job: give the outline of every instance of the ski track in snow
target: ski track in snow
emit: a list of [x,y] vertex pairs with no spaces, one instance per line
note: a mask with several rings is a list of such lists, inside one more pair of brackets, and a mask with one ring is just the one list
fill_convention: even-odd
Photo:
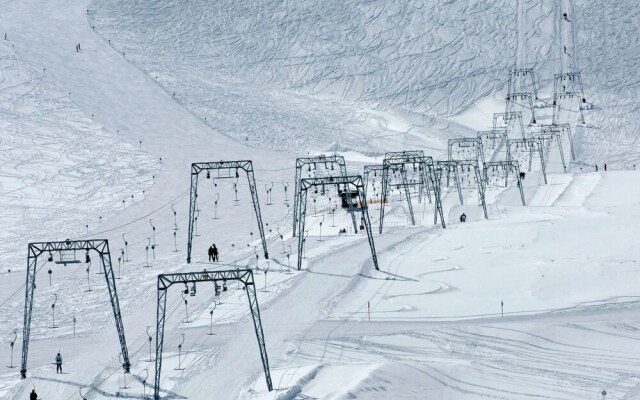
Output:
[[[491,125],[489,112],[471,126],[449,117],[463,117],[484,99],[502,92],[515,51],[515,2],[413,4],[407,1],[307,2],[240,1],[172,3],[96,0],[73,6],[69,16],[81,13],[83,48],[105,68],[121,68],[155,107],[146,127],[122,114],[92,116],[111,109],[109,102],[67,92],[60,70],[51,75],[42,64],[22,60],[20,53],[42,61],[42,51],[29,49],[36,34],[0,42],[0,199],[3,203],[0,257],[3,283],[0,360],[8,360],[10,332],[21,327],[24,245],[31,241],[105,234],[110,241],[121,306],[132,364],[131,389],[124,389],[105,285],[96,265],[39,265],[27,382],[19,380],[16,369],[0,372],[0,396],[23,399],[34,384],[45,399],[76,399],[78,386],[91,387],[89,398],[141,397],[145,368],[153,379],[145,326],[155,327],[155,275],[188,269],[253,267],[276,391],[266,392],[244,294],[231,282],[209,327],[214,295],[201,286],[186,308],[178,289],[168,297],[162,392],[168,398],[204,398],[212,394],[245,400],[333,398],[408,398],[589,399],[606,387],[613,399],[638,399],[640,371],[637,365],[638,299],[634,284],[637,253],[628,239],[638,235],[626,222],[640,202],[634,173],[592,174],[590,164],[607,162],[612,169],[630,169],[638,160],[638,116],[635,25],[640,5],[620,0],[605,6],[578,0],[573,61],[559,54],[560,38],[569,32],[557,23],[559,8],[547,0],[528,1],[525,8],[526,48],[518,47],[519,57],[536,69],[542,94],[547,95],[559,62],[573,62],[584,71],[585,94],[593,108],[585,113],[589,127],[574,130],[579,161],[564,175],[554,144],[545,148],[549,184],[543,185],[537,154],[530,162],[526,150],[514,155],[528,175],[523,185],[528,208],[522,208],[513,178],[505,189],[501,172],[492,173],[487,193],[490,221],[483,221],[472,174],[462,174],[464,206],[458,205],[458,192],[450,186],[443,195],[449,229],[431,228],[433,204],[413,202],[418,227],[408,227],[408,211],[401,193],[392,192],[385,220],[385,235],[375,235],[382,272],[373,271],[364,239],[355,235],[337,236],[337,229],[350,223],[344,212],[337,215],[337,226],[323,229],[323,241],[309,240],[303,272],[288,273],[288,246],[298,243],[290,235],[290,214],[282,189],[275,191],[274,207],[263,206],[271,260],[261,259],[254,218],[247,196],[234,203],[231,181],[200,179],[201,234],[195,240],[196,253],[191,267],[184,265],[187,194],[184,177],[194,154],[256,159],[259,193],[264,185],[291,180],[294,157],[309,152],[344,152],[357,161],[376,159],[386,151],[420,148],[437,157],[443,156],[448,137],[469,136]],[[201,251],[213,237],[229,265],[205,263]],[[130,101],[121,87],[90,82],[86,89]],[[170,136],[160,128],[165,114],[191,134]],[[54,347],[62,350],[68,374],[52,377]],[[151,241],[150,218],[157,224],[157,258],[143,249]],[[128,262],[116,266],[125,233],[129,241]],[[319,238],[319,219],[308,214],[309,238]],[[50,307],[54,294],[59,294],[54,329]],[[62,40],[76,40],[78,26],[70,26]],[[496,303],[506,297],[506,319],[500,318]],[[28,3],[9,18],[30,17]],[[468,225],[456,224],[462,209],[469,214]],[[331,202],[319,199],[320,215],[331,208]],[[169,205],[178,210],[176,236]],[[177,344],[186,336],[178,370]],[[374,206],[369,210],[375,228],[379,217]],[[496,149],[487,159],[499,159],[505,149]],[[265,152],[263,148],[281,151],[291,159]],[[373,322],[367,322],[367,303],[371,304]],[[237,180],[239,191],[246,194],[247,184]],[[52,284],[48,286],[47,268],[53,268]],[[575,114],[562,109],[562,118],[575,118]],[[12,363],[19,364],[18,340]],[[127,69],[131,63],[146,80]],[[78,316],[75,334],[70,321]],[[215,195],[222,199],[213,212]]]

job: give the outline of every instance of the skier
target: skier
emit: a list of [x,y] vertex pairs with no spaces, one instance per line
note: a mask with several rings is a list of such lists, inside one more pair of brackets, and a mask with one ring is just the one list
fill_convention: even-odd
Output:
[[462,223],[466,222],[466,214],[464,213],[462,214],[461,214],[460,218],[460,222],[464,222]]
[[60,352],[58,352],[55,358],[56,368],[56,373],[62,373],[62,358]]
[[30,395],[30,400],[37,400],[38,397],[35,391],[35,389],[33,389]]
[[604,171],[607,171],[607,165],[605,162],[604,167]]
[[218,260],[219,262],[219,253],[217,248],[215,244],[213,244],[213,250],[212,248],[213,256],[213,261],[217,262]]
[[208,250],[208,255],[209,261],[214,261],[214,253],[213,246],[210,246]]
[[595,167],[595,171],[598,172],[598,167],[596,163]]

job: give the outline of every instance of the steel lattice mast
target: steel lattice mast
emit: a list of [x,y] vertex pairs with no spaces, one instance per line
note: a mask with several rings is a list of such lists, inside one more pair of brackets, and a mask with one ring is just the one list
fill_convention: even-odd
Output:
[[[298,234],[297,227],[299,223],[298,217],[300,214],[300,190],[299,190],[302,178],[302,170],[305,166],[309,168],[309,172],[313,164],[314,167],[319,164],[324,165],[326,170],[333,171],[336,164],[339,168],[339,176],[345,177],[347,176],[347,172],[345,160],[343,156],[333,155],[319,155],[321,156],[298,158],[296,160],[296,164],[295,183],[293,220],[292,235],[294,237]],[[357,229],[355,214],[351,214],[354,232],[358,230]],[[338,176],[338,175],[329,173],[329,176]]]
[[[130,365],[124,330],[117,293],[114,274],[112,267],[108,241],[100,239],[75,241],[68,240],[62,241],[29,243],[28,248],[28,256],[25,289],[25,299],[23,333],[22,362],[20,371],[22,379],[26,378],[29,343],[33,304],[33,297],[36,286],[35,281],[38,257],[47,251],[52,259],[52,253],[73,252],[80,250],[98,252],[103,268],[111,303],[123,358],[123,369],[128,373],[130,369]],[[74,260],[69,262],[79,262]]]
[[194,223],[197,206],[197,195],[199,176],[200,172],[207,171],[207,177],[210,178],[210,171],[218,171],[218,175],[212,179],[239,178],[239,169],[246,173],[258,227],[260,234],[265,259],[269,259],[267,244],[264,231],[259,202],[252,161],[248,160],[242,160],[240,161],[230,161],[208,162],[193,163],[191,167],[191,179],[188,234],[187,255],[187,263],[191,263],[192,246]]
[[[314,187],[335,185],[338,187],[342,185],[346,194],[349,211],[353,216],[355,212],[360,211],[366,232],[372,256],[374,267],[378,270],[378,263],[368,211],[368,206],[361,175],[355,176],[340,176],[336,177],[332,176],[316,178],[301,179],[299,188],[298,189],[300,200],[299,214],[295,218],[298,222],[298,270],[301,270],[302,256],[305,242],[304,233],[307,205],[307,194],[309,189]],[[357,202],[354,206],[351,194],[355,192],[357,196]]]
[[237,269],[233,270],[209,271],[168,274],[159,274],[157,280],[157,314],[156,347],[154,390],[154,399],[160,400],[160,383],[162,363],[162,355],[164,340],[164,332],[166,317],[166,298],[168,290],[173,284],[213,284],[217,286],[221,282],[224,289],[228,281],[239,281],[244,285],[248,298],[249,306],[257,339],[264,373],[268,390],[272,391],[273,387],[271,378],[268,358],[258,303],[253,273],[250,269]]

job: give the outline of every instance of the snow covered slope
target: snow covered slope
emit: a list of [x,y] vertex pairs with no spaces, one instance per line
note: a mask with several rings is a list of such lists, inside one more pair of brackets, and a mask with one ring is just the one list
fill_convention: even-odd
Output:
[[[106,287],[95,266],[39,264],[27,380],[20,380],[17,367],[0,372],[0,397],[24,399],[34,386],[43,399],[77,399],[81,391],[89,399],[148,396],[153,379],[147,333],[153,334],[156,317],[156,276],[160,273],[247,266],[254,269],[275,390],[267,393],[244,292],[232,284],[214,309],[214,292],[201,287],[186,305],[178,290],[169,294],[161,394],[163,398],[294,399],[534,398],[573,399],[595,398],[605,387],[613,399],[640,399],[640,371],[636,363],[640,310],[635,286],[638,227],[640,173],[617,171],[637,163],[637,71],[634,67],[639,6],[629,0],[598,3],[576,1],[577,65],[584,70],[587,98],[598,107],[587,114],[591,128],[576,131],[580,162],[564,175],[552,153],[547,186],[536,168],[525,179],[526,208],[513,188],[489,188],[489,221],[482,220],[473,187],[464,189],[465,206],[458,206],[456,192],[445,194],[448,229],[433,228],[430,204],[417,209],[418,227],[407,226],[407,210],[396,194],[390,197],[388,224],[375,238],[381,271],[374,271],[363,235],[336,233],[350,222],[345,212],[330,213],[330,201],[319,197],[318,211],[309,212],[304,271],[288,273],[299,257],[290,231],[295,157],[326,152],[342,151],[353,173],[364,163],[379,162],[383,152],[418,148],[442,158],[449,137],[470,136],[491,125],[491,113],[503,110],[504,85],[516,51],[515,2],[304,1],[160,2],[25,0],[18,2],[1,1],[0,25],[8,37],[0,42],[0,227],[0,289],[0,361],[10,364],[12,331],[18,330],[12,363],[19,366],[23,306],[25,247],[28,241],[96,237],[110,241],[133,373],[123,376]],[[246,182],[232,179],[200,179],[199,220],[192,265],[185,264],[190,163],[217,160],[253,159],[271,258],[263,259]],[[535,66],[545,96],[560,62],[558,18],[562,10],[551,0],[525,0],[526,49],[518,49],[527,65]],[[214,241],[221,250],[222,264],[207,263],[205,249]],[[54,375],[53,357],[59,349],[65,358],[64,375]],[[587,163],[608,161],[611,171],[593,173]],[[456,223],[461,211],[470,215],[467,224]],[[50,306],[56,300],[55,330]],[[377,225],[377,209],[372,206],[372,224]],[[272,202],[265,198],[273,184]]]

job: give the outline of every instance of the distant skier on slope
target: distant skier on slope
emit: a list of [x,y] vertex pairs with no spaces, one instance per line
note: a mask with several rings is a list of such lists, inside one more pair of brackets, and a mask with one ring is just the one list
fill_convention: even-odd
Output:
[[58,352],[55,358],[56,368],[56,372],[58,375],[58,373],[62,374],[62,358],[60,352]]
[[465,221],[466,223],[466,214],[464,213],[462,214],[461,214],[460,218],[460,222],[464,223]]
[[38,397],[35,391],[35,390],[34,388],[30,394],[30,400],[37,400]]
[[604,171],[607,171],[607,165],[605,162],[604,167]]
[[595,171],[598,172],[598,167],[596,163],[595,167]]
[[208,252],[208,260],[210,261],[214,261],[214,254],[213,245],[209,247]]

